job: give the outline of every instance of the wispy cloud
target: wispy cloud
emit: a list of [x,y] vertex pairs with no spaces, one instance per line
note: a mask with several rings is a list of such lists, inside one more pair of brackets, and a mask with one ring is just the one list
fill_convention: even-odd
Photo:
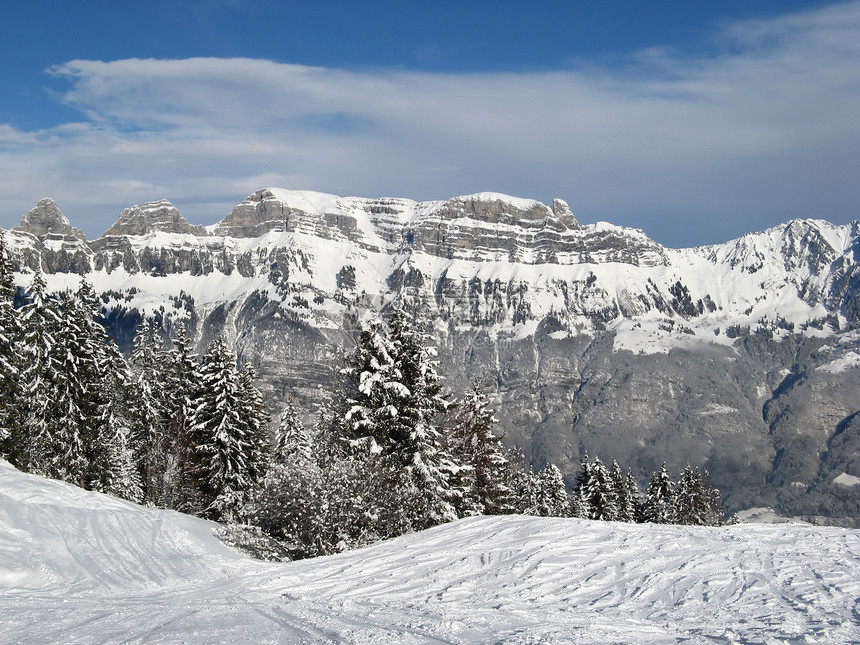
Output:
[[679,245],[717,241],[796,217],[821,217],[843,222],[858,216],[857,178],[860,174],[860,65],[860,3],[852,2],[775,19],[731,24],[714,37],[713,55],[692,57],[655,48],[613,67],[579,66],[541,73],[437,74],[400,70],[338,70],[247,59],[71,61],[50,69],[51,74],[70,83],[61,101],[81,112],[81,121],[42,131],[22,132],[0,124],[0,198],[3,227],[9,226],[42,195],[52,195],[71,219],[92,237],[107,228],[125,205],[166,196],[193,221],[212,224],[247,194],[265,185],[286,183],[240,135],[244,135],[298,187],[344,194],[438,199],[487,189],[548,201],[624,126],[624,133],[562,193],[582,221],[604,219],[641,228],[664,244]]

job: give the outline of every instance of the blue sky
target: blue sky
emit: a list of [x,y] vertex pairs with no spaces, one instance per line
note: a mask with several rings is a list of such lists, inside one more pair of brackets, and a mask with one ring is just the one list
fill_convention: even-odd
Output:
[[352,195],[440,199],[481,191],[494,191],[551,202],[556,195],[567,201],[581,222],[605,221],[640,228],[661,243],[677,247],[719,242],[801,216],[843,223],[860,217],[860,3],[751,0],[696,2],[286,2],[251,1],[35,2],[4,4],[0,17],[0,227],[9,228],[44,195],[54,198],[66,215],[92,239],[106,230],[125,206],[167,197],[194,223],[213,224],[253,190],[272,185]]

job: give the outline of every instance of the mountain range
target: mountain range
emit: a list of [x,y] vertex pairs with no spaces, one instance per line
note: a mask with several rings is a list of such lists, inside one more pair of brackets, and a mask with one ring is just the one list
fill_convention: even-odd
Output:
[[433,335],[446,384],[456,395],[476,380],[490,393],[507,443],[519,445],[535,468],[555,462],[571,482],[585,453],[630,468],[642,484],[663,463],[678,473],[687,462],[708,469],[730,512],[759,505],[825,523],[860,525],[860,221],[838,226],[823,220],[798,220],[721,244],[687,249],[666,249],[639,230],[602,223],[582,225],[561,199],[551,204],[487,192],[429,203],[395,198],[369,199],[267,187],[250,195],[214,226],[192,225],[165,199],[127,208],[102,236],[89,242],[50,199],[43,199],[5,236],[19,286],[26,287],[39,266],[52,289],[74,288],[83,276],[101,293],[110,332],[126,350],[141,316],[156,316],[168,336],[180,320],[189,324],[200,349],[221,333],[232,342],[241,359],[256,366],[273,412],[292,396],[310,419],[362,322],[384,315],[395,303],[412,313]]

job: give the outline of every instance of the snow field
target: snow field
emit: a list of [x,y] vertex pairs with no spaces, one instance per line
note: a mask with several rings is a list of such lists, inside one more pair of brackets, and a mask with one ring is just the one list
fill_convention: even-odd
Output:
[[146,508],[17,471],[0,461],[0,643],[172,643],[176,642],[291,643],[345,642],[352,643],[680,643],[860,643],[860,532],[796,524],[742,525],[721,528],[623,524],[516,516],[471,518],[340,555],[291,563],[267,563],[251,560],[225,547],[212,535],[216,525],[173,512]]

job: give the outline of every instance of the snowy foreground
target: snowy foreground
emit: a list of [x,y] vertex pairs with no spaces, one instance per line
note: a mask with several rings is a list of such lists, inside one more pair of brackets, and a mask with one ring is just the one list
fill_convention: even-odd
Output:
[[696,642],[707,643],[860,643],[860,531],[789,524],[704,528],[622,524],[513,516],[473,518],[341,555],[299,562],[274,564],[251,560],[225,547],[212,535],[216,525],[175,513],[149,509],[20,472],[0,460],[0,643],[116,642],[259,643],[338,642],[363,643],[538,643],[641,643]]

